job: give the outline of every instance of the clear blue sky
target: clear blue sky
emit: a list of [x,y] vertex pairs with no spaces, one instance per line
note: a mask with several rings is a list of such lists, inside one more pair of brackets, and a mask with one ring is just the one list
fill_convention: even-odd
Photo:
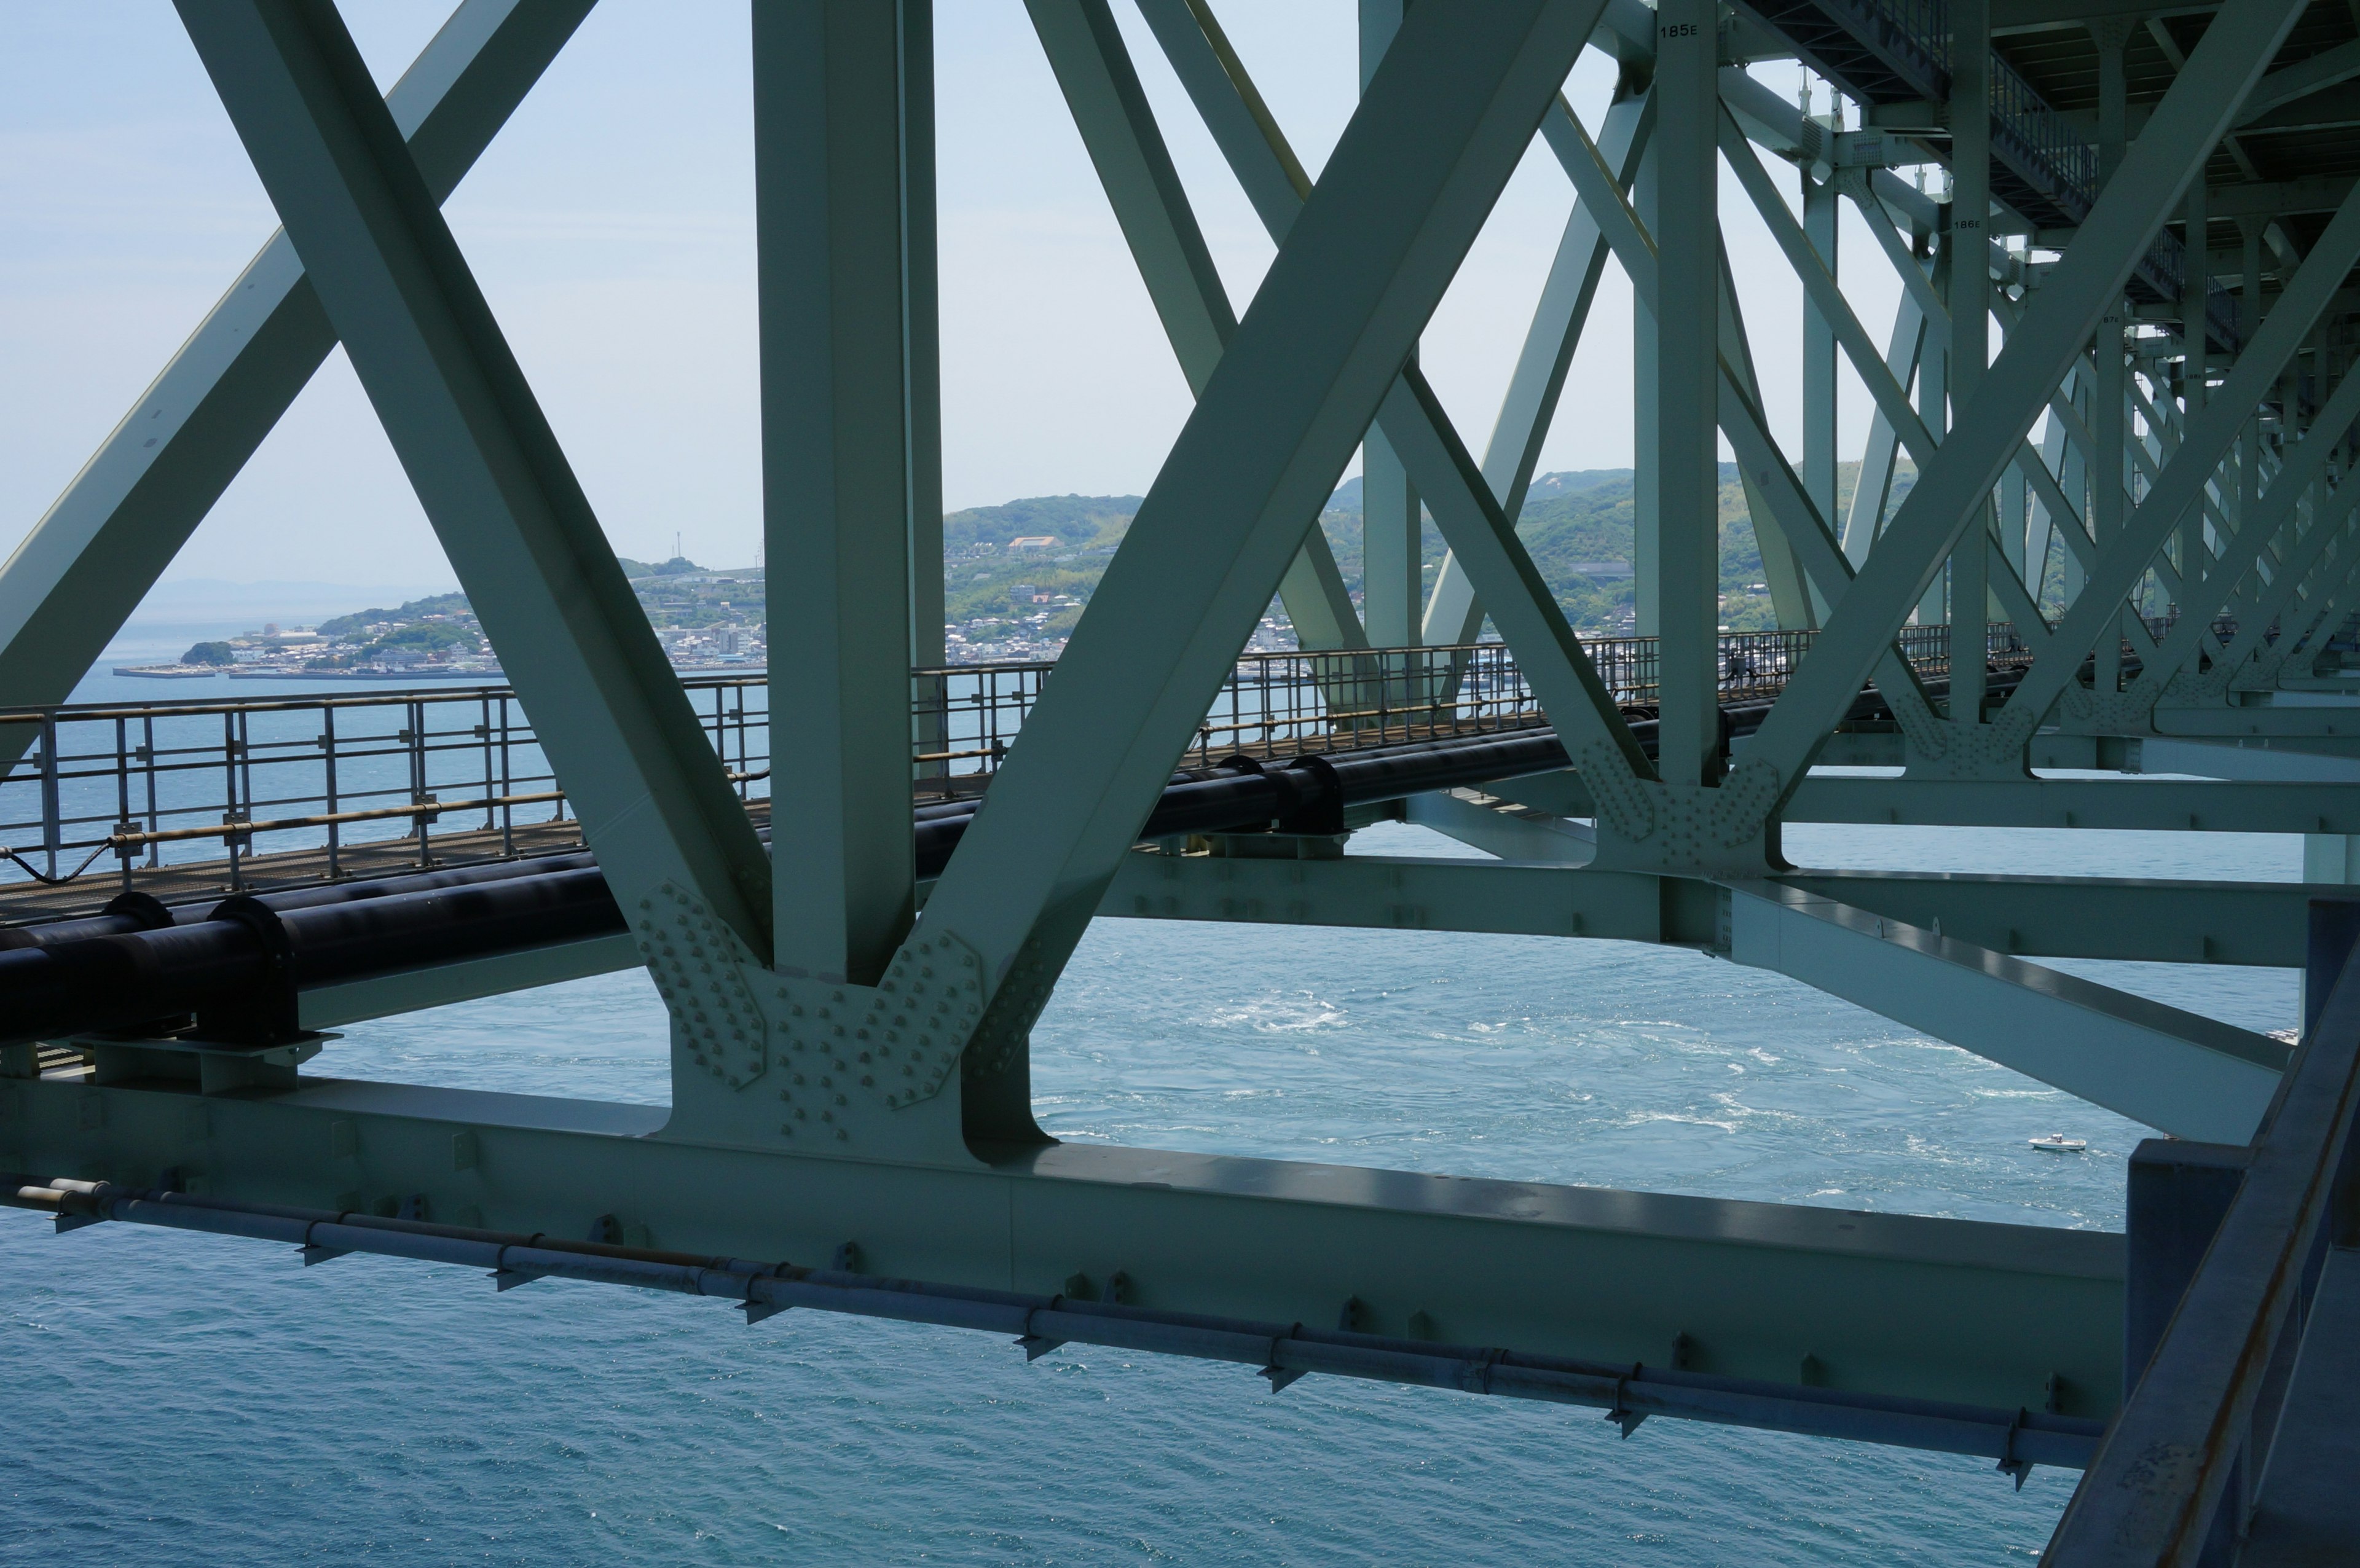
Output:
[[[745,5],[713,0],[604,0],[446,210],[618,551],[668,554],[675,530],[700,561],[750,561],[759,534],[749,121]],[[273,213],[169,6],[161,0],[13,0],[0,10],[0,548],[13,548],[274,226]],[[1143,492],[1187,412],[1189,399],[1017,0],[942,0],[938,6],[946,500],[953,508],[1043,493]],[[447,579],[440,550],[341,354],[330,363],[184,551],[170,576],[409,584]],[[1537,149],[1526,161],[1428,333],[1424,360],[1464,433],[1480,449],[1571,198],[1566,180]],[[1358,84],[1350,0],[1229,0],[1220,14],[1314,174],[1350,114]],[[1272,250],[1127,1],[1114,2],[1240,312]],[[1629,293],[1611,270],[1544,466],[1614,468],[1629,464]],[[1773,413],[1791,441],[1797,291],[1726,177],[1722,204]],[[390,83],[440,23],[432,5],[347,0],[344,10],[380,81]],[[1896,291],[1855,235],[1857,300],[1879,336]],[[1574,73],[1568,94],[1593,126],[1612,85],[1612,65],[1593,52]],[[1865,429],[1865,400],[1852,388],[1847,441]],[[1765,69],[1764,80],[1791,93],[1792,70]]]

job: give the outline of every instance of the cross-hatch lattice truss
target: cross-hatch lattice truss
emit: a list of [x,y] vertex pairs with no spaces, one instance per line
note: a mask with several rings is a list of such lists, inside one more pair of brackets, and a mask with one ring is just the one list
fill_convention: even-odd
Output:
[[[1278,252],[1247,310],[1227,295],[1108,0],[1027,0],[1027,10],[1196,404],[1054,668],[943,671],[930,0],[755,0],[752,21],[767,560],[796,580],[770,625],[770,700],[796,729],[772,762],[767,707],[673,676],[439,207],[589,10],[590,0],[468,0],[383,98],[327,0],[182,0],[182,21],[284,224],[0,572],[0,747],[17,791],[0,975],[0,1155],[15,1202],[56,1213],[451,1261],[727,1297],[756,1318],[794,1304],[1245,1362],[1280,1387],[1312,1370],[1593,1405],[1629,1429],[1654,1412],[2086,1468],[2053,1561],[2285,1563],[2350,1535],[2355,1212],[2346,1162],[2360,1019],[2350,964],[2360,724],[2343,676],[2360,595],[2359,417],[2360,39],[2344,0],[2136,6],[2103,0],[1489,0],[1480,6],[1361,0],[1362,103],[1314,182],[1204,0],[1135,3]],[[1797,977],[2169,1134],[2133,1159],[2127,1236],[1055,1144],[1029,1110],[1028,1030],[1098,912],[1680,943]],[[272,703],[93,711],[57,706],[334,346],[344,348],[509,677],[461,732],[407,697],[397,733],[326,702],[295,794],[254,780],[305,746]],[[470,1094],[322,1077],[321,1027],[644,964],[672,1012],[670,1109]],[[1636,639],[1577,636],[1516,530],[1610,260],[1635,297]],[[1780,854],[1786,820],[2301,833],[2309,885],[1812,873]],[[1412,351],[1512,173],[1537,141],[1577,196],[1498,417],[1478,449],[1427,384]],[[2293,1048],[2035,964],[2069,956],[2310,967],[2308,1031]],[[1799,452],[1780,445],[1718,230],[1724,179],[1752,205],[1802,288]],[[1718,442],[1733,450],[1781,631],[1732,650],[1718,629]],[[1315,518],[1356,448],[1365,451],[1365,592],[1353,601]],[[1342,857],[1343,836],[1381,816],[1425,823],[1497,859]],[[1839,493],[1839,365],[1876,408],[1850,493]],[[1275,596],[1306,650],[1278,678],[1239,654]],[[1797,58],[1852,106],[1794,108],[1747,68]],[[1620,62],[1611,103],[1569,105],[1563,85],[1586,48]],[[1860,320],[1843,263],[1899,278],[1892,323]],[[1418,572],[1422,509],[1450,547],[1430,591]],[[1984,659],[1953,659],[1950,622],[1986,626]],[[1940,165],[1941,200],[1894,170]]]

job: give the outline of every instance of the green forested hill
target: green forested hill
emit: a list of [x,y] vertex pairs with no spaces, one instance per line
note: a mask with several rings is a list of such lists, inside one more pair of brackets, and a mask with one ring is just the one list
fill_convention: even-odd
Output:
[[[1028,497],[945,517],[946,620],[979,637],[1020,623],[1032,635],[1054,637],[1069,629],[1096,587],[1140,504],[1138,495]],[[1632,470],[1553,472],[1532,482],[1519,534],[1577,629],[1609,632],[1627,624],[1633,603],[1633,504]],[[762,619],[763,572],[759,567],[715,572],[676,558],[658,564],[627,560],[624,569],[657,626],[692,627]],[[1758,549],[1733,465],[1722,465],[1721,493],[1722,619],[1734,630],[1775,625]],[[1361,484],[1356,477],[1337,489],[1320,519],[1349,589],[1358,597],[1362,587]],[[452,594],[340,618],[320,628],[333,636],[354,635],[377,621],[402,627],[429,616],[468,617],[463,595]],[[1446,554],[1441,536],[1429,520],[1424,530],[1423,553],[1429,586]],[[1857,464],[1840,469],[1840,507],[1848,503]],[[1905,466],[1895,481],[1896,501],[1915,477]],[[1018,539],[1049,539],[1054,543],[1011,549]]]
[[[1633,580],[1612,569],[1631,567],[1634,553],[1633,474],[1629,469],[1553,473],[1535,479],[1523,512],[1519,534],[1577,629],[1611,627],[1630,611]],[[1759,550],[1734,464],[1721,465],[1721,584],[1728,598],[1724,619],[1735,630],[1775,626],[1767,593],[1752,586],[1765,581]],[[1360,485],[1356,478],[1338,489],[1322,520],[1348,583],[1357,592],[1361,583]],[[1446,550],[1438,532],[1429,521],[1425,529],[1424,550],[1429,585]],[[1847,463],[1839,468],[1839,510],[1848,505],[1859,465]],[[1915,475],[1905,466],[1895,480],[1895,501],[1906,493]]]
[[945,550],[953,553],[987,544],[1003,547],[1020,537],[1053,536],[1066,549],[1114,544],[1140,506],[1141,496],[1087,496],[1069,495],[1020,499],[1000,506],[967,509],[945,515],[944,528]]

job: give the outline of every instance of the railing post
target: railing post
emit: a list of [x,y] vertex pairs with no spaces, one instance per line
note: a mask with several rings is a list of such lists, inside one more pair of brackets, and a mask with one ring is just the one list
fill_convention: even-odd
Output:
[[53,713],[45,713],[40,723],[40,784],[46,875],[53,878],[58,875],[61,837],[60,779],[56,719]]
[[[147,808],[146,814],[147,831],[152,834],[159,831],[160,815],[157,787],[157,765],[153,713],[142,714],[143,741],[140,752]],[[160,868],[160,843],[151,838],[148,847],[148,866],[149,869]]]
[[239,820],[240,776],[238,767],[237,715],[233,709],[223,712],[224,763],[224,837],[230,866],[229,887],[234,891],[242,890],[241,852],[246,843],[235,825]]
[[[412,806],[422,806],[427,800],[424,702],[413,697],[405,704],[410,723],[408,734]],[[419,811],[412,819],[418,843],[418,865],[422,871],[429,866],[429,820],[426,812]]]
[[503,691],[498,698],[497,744],[498,747],[498,795],[501,800],[498,821],[503,854],[511,856],[515,853],[513,834],[513,792],[510,724],[509,716],[511,695]]
[[[318,741],[323,752],[326,813],[333,818],[339,811],[339,789],[333,703],[322,703],[322,730]],[[340,879],[341,824],[332,821],[327,825],[328,874],[331,881]]]
[[479,691],[479,722],[475,734],[481,744],[485,807],[484,831],[488,832],[494,828],[497,807],[493,803],[499,791],[496,789],[491,734],[491,694],[488,688]]
[[[115,720],[117,790],[116,833],[126,833],[133,830],[129,804],[129,767],[130,761],[126,718],[119,716]],[[127,893],[132,888],[132,863],[137,854],[136,846],[119,844],[115,850],[122,888]]]

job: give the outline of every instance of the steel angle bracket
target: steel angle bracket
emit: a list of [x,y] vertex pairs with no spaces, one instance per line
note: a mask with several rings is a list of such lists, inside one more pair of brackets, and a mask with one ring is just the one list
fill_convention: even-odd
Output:
[[1603,1419],[1617,1425],[1622,1438],[1626,1441],[1647,1418],[1647,1412],[1634,1410],[1628,1407],[1626,1397],[1628,1385],[1631,1379],[1641,1375],[1644,1364],[1634,1363],[1628,1374],[1617,1378],[1613,1407],[1605,1412]]
[[2002,1454],[1994,1467],[1996,1472],[2012,1476],[2016,1491],[2020,1492],[2034,1466],[2030,1461],[2017,1457],[2016,1452],[2016,1439],[2027,1412],[2020,1406],[2011,1420],[2004,1440]]
[[642,899],[632,923],[635,944],[680,1029],[694,1065],[735,1090],[742,1090],[763,1076],[770,1067],[769,1020],[746,979],[754,959],[726,921],[717,920],[698,898],[668,882]]
[[983,968],[978,951],[947,931],[926,935],[921,930],[895,953],[887,972],[869,996],[869,1007],[855,1032],[860,1062],[876,1069],[860,1079],[892,1108],[936,1094],[946,1083],[982,1014]]
[[1302,1326],[1298,1322],[1286,1334],[1272,1339],[1269,1362],[1259,1369],[1259,1375],[1269,1380],[1273,1394],[1281,1392],[1306,1375],[1303,1369],[1283,1367],[1276,1364],[1279,1345],[1296,1335]]

